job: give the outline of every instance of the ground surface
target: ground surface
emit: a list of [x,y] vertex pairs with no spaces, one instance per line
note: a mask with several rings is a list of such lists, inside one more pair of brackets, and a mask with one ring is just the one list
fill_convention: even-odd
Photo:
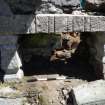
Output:
[[[3,93],[1,94],[0,92],[0,99],[4,97],[7,97],[10,99],[14,99],[20,97],[22,99],[26,99],[24,100],[23,100],[22,105],[73,105],[72,102],[70,95],[70,92],[72,88],[79,85],[87,82],[88,81],[77,79],[60,80],[41,81],[26,82],[32,79],[32,75],[31,77],[25,77],[23,81],[20,83],[13,83],[7,84],[9,83],[1,84],[1,86],[0,84],[1,88],[10,86],[8,87],[12,88],[10,89],[7,88],[7,90],[11,90],[12,89],[16,91],[17,91],[14,95],[14,91],[12,95],[12,92],[10,96],[10,94],[4,94],[6,96],[3,96]],[[6,91],[5,88],[4,91]],[[10,105],[12,105],[11,103]]]
[[15,84],[14,87],[18,90],[22,92],[27,99],[25,103],[25,105],[72,105],[72,102],[70,94],[71,89],[74,87],[87,82],[88,81],[84,81],[79,79],[74,79],[62,80],[58,80],[44,81],[28,82],[26,82],[27,80],[31,80],[30,79],[29,77],[25,79],[25,82],[19,83],[21,84]]

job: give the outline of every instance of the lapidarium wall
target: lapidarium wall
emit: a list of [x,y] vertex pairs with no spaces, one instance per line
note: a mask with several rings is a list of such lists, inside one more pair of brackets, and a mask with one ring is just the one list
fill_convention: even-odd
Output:
[[[4,76],[4,80],[9,80],[11,76],[11,78],[20,78],[24,75],[23,74],[22,70],[20,69],[22,65],[17,51],[18,47],[17,43],[18,37],[21,34],[36,33],[42,32],[46,33],[65,32],[77,31],[82,32],[96,32],[91,34],[93,35],[87,39],[87,43],[89,43],[92,58],[91,59],[91,64],[92,62],[95,68],[94,69],[96,70],[99,77],[100,78],[104,77],[104,73],[102,61],[102,58],[104,55],[103,49],[104,43],[105,20],[104,13],[104,8],[105,6],[103,6],[105,2],[104,0],[94,0],[94,2],[90,0],[86,0],[86,2],[82,2],[81,0],[4,0],[0,0],[0,40],[1,60],[1,69],[6,75]],[[80,11],[82,9],[88,10],[88,13],[84,13]],[[91,16],[87,15],[90,14],[90,10],[92,15]],[[94,14],[99,16],[93,16]],[[100,33],[96,31],[101,31],[101,33]],[[79,10],[79,11],[76,12],[75,10]],[[54,15],[48,15],[50,14],[48,13],[52,14]],[[69,14],[64,14],[64,13],[68,13]]]
[[[0,46],[1,62],[1,66],[0,75],[1,79],[5,80],[3,81],[8,81],[13,80],[13,79],[17,81],[21,78],[23,77],[23,71],[19,68],[22,66],[21,61],[18,54],[17,49],[17,44],[18,36],[8,33],[8,35],[7,36],[2,33],[0,35]],[[0,16],[5,16],[3,17],[9,16],[13,16],[13,15],[9,7],[4,1],[5,0],[0,0]],[[3,26],[4,26],[4,24],[0,24]],[[8,25],[7,27],[9,28]]]

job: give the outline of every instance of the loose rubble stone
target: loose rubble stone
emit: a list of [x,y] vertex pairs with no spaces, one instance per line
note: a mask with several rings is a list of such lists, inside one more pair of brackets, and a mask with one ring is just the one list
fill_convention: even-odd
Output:
[[105,12],[105,0],[86,0],[85,9],[91,11],[104,12]]
[[73,104],[76,105],[105,105],[105,81],[103,80],[99,80],[97,81],[92,82],[85,84],[83,84],[79,86],[73,88],[72,90],[73,100]]
[[63,100],[59,102],[63,105],[65,105],[66,101],[65,103],[65,100]]
[[17,14],[20,13],[25,14],[36,13],[34,14],[47,13],[70,13],[73,11],[71,10],[80,9],[80,1],[78,0],[49,0],[51,1],[47,0],[30,0],[32,1],[24,0],[15,0],[15,1],[13,0],[9,1],[11,0],[6,0],[10,6],[13,12]]
[[0,94],[7,94],[16,92],[16,91],[8,86],[9,87],[6,87],[0,88]]
[[62,90],[62,91],[64,95],[67,95],[68,93],[69,92],[65,89]]
[[20,98],[12,99],[5,98],[7,99],[1,98],[0,99],[0,105],[23,105],[23,103],[24,99]]

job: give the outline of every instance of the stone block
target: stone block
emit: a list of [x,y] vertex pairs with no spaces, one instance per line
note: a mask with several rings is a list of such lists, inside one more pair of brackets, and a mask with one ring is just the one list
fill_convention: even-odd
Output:
[[41,14],[43,15],[36,15],[36,29],[37,33],[41,32],[46,33],[48,33],[48,17],[49,16],[45,15]]
[[2,98],[0,98],[0,105],[16,105],[14,104],[18,105],[22,105],[23,103],[23,99],[19,98],[12,99],[6,98],[8,99]]
[[99,22],[99,31],[104,31],[105,29],[105,17],[103,16],[99,16],[98,20]]
[[18,69],[16,74],[10,74],[0,75],[2,77],[1,80],[3,80],[5,82],[20,82],[24,76],[23,70],[19,69]]
[[72,26],[73,22],[73,17],[71,16],[67,16],[67,30],[68,32],[72,32],[73,30],[73,26],[72,28],[73,24]]
[[55,32],[67,32],[67,15],[62,15],[58,14],[60,15],[55,15]]
[[17,50],[16,46],[10,45],[12,46],[8,45],[8,46],[5,45],[0,48],[1,50],[1,69],[4,70],[5,73],[8,74],[16,74],[18,70],[18,68],[19,70],[22,65],[20,59],[16,50]]
[[103,80],[99,80],[97,81],[96,81],[80,85],[80,86],[75,87],[72,89],[73,101],[73,105],[105,105],[105,81]]
[[79,32],[77,31],[81,32],[82,31],[83,33],[84,29],[84,16],[73,16],[73,31]]
[[91,16],[90,19],[91,31],[92,32],[99,31],[99,17],[97,16]]
[[84,31],[89,32],[90,32],[91,29],[90,24],[90,16],[84,16]]

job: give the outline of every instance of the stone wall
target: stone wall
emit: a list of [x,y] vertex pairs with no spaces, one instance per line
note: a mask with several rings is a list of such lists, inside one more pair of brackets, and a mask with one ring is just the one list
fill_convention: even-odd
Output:
[[[104,14],[105,7],[104,5],[105,1],[103,0],[94,0],[94,2],[93,2],[90,0],[86,0],[85,5],[84,3],[85,7],[83,8],[84,7],[80,4],[80,0],[4,0],[0,0],[0,15],[3,16],[11,16],[15,14],[43,14],[41,13],[46,14],[50,13],[55,14],[61,14],[66,13],[71,14],[73,11],[78,10],[85,9],[85,10],[90,12],[92,11],[96,12],[96,11],[100,12],[104,12],[101,14]],[[20,59],[17,53],[17,49],[16,44],[17,46],[17,41],[11,45],[11,41],[10,41],[13,37],[10,39],[6,36],[1,35],[5,38],[4,39],[0,38],[0,42],[3,42],[1,45],[0,50],[1,48],[1,68],[4,72],[8,74],[14,73],[21,73],[17,71],[21,70],[20,69],[21,63],[20,63]],[[102,66],[102,58],[103,54],[102,53],[103,49],[102,48],[104,44],[105,43],[100,43],[103,37],[101,38],[97,36],[100,36],[96,33],[95,32],[93,36],[93,40],[95,37],[95,42],[93,43],[89,42],[90,46],[93,45],[93,47],[97,52],[96,54],[92,53],[93,58],[95,63],[94,63],[95,65],[99,64],[99,66],[98,66],[99,68],[101,64]],[[98,71],[97,74],[100,73],[103,75],[103,71],[100,71],[97,67],[96,70]],[[31,31],[29,30],[31,29],[29,26],[27,30]],[[8,39],[8,43],[6,45],[4,42],[7,42]],[[16,63],[20,64],[18,65],[16,67]],[[15,38],[18,38],[18,36],[15,36]],[[98,25],[96,24],[93,27]],[[101,51],[99,50],[100,48],[101,50]],[[16,70],[15,71],[15,72],[12,71]],[[20,23],[19,20],[18,22]],[[78,20],[77,23],[78,25]],[[92,38],[91,36],[90,39]],[[10,62],[7,61],[9,60]],[[93,12],[92,14],[94,14]],[[104,34],[103,32],[102,34]],[[10,34],[9,36],[11,36]],[[95,66],[93,67],[95,68]],[[15,74],[17,75],[19,74]],[[33,27],[33,24],[32,25]],[[88,44],[88,41],[87,42]]]

